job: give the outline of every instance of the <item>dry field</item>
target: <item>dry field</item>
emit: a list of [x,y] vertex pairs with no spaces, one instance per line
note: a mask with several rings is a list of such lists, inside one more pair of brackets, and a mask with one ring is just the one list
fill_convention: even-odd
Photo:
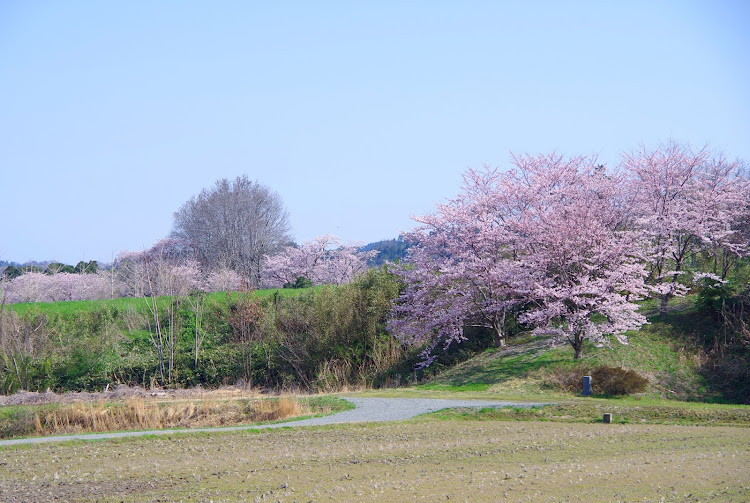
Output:
[[234,433],[183,435],[167,437],[28,446],[0,449],[0,499],[6,501],[278,501],[282,502],[369,501],[397,502],[410,501],[702,501],[750,501],[750,428],[726,426],[614,425],[500,421],[453,421],[419,418],[410,421]]

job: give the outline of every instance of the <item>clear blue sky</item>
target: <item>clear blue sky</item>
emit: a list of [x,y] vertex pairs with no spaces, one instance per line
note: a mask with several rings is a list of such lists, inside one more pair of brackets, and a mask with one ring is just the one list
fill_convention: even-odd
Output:
[[346,241],[368,242],[393,237],[412,226],[411,215],[426,213],[459,191],[462,171],[485,164],[507,166],[508,152],[598,154],[603,162],[615,164],[621,151],[671,138],[700,145],[709,142],[733,158],[750,159],[750,1],[588,1],[456,1],[288,2],[232,1],[56,1],[0,0],[0,216],[0,259],[14,261],[57,259],[69,263],[93,259],[108,263],[119,251],[143,249],[170,232],[174,210],[217,179],[245,174],[279,192],[289,211],[295,239],[300,241],[331,232]]

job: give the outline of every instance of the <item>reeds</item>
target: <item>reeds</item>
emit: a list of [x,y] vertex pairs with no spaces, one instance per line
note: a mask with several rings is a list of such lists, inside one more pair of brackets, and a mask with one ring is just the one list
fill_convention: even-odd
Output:
[[53,407],[45,407],[31,414],[20,415],[17,419],[27,424],[17,424],[6,430],[12,430],[16,434],[34,434],[41,435],[71,433],[117,431],[117,430],[207,427],[279,420],[312,413],[310,407],[304,402],[288,395],[277,398],[265,398],[234,400],[213,400],[166,402],[150,401],[139,398],[126,400],[122,403],[106,403],[102,401],[95,403],[77,403]]

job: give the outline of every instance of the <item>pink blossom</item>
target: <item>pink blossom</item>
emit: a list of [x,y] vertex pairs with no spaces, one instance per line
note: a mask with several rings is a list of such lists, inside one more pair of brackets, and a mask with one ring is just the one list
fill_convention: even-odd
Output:
[[315,284],[342,284],[350,282],[353,277],[366,271],[368,260],[376,255],[377,251],[360,252],[355,245],[342,246],[338,238],[331,235],[325,235],[304,243],[297,247],[288,247],[275,255],[265,257],[265,266],[263,272],[263,284],[267,287],[280,287],[288,283],[294,283],[297,278],[301,276],[310,280]]
[[241,276],[233,270],[224,268],[209,273],[204,281],[205,289],[210,292],[225,291],[238,291],[242,289],[243,283]]
[[674,141],[670,141],[654,149],[642,147],[623,156],[622,166],[628,177],[627,186],[635,228],[646,237],[645,259],[649,266],[649,282],[651,290],[662,298],[661,312],[665,314],[668,300],[675,295],[685,295],[689,290],[687,285],[679,282],[686,259],[701,250],[714,258],[712,272],[722,280],[739,257],[748,254],[748,236],[742,226],[750,214],[750,184],[742,174],[742,165],[738,162],[730,162],[722,155],[714,155],[707,147],[697,150]]
[[395,269],[407,286],[394,307],[390,328],[405,342],[435,346],[436,339],[447,343],[462,340],[464,326],[477,325],[493,329],[499,346],[504,343],[504,323],[506,314],[523,307],[519,320],[545,332],[558,334],[568,339],[579,357],[584,339],[600,340],[608,334],[625,343],[624,333],[645,323],[634,302],[644,294],[644,268],[639,259],[639,235],[627,230],[627,212],[623,209],[619,174],[608,172],[592,158],[576,157],[567,159],[555,154],[546,156],[512,156],[514,168],[503,173],[491,168],[467,172],[462,194],[447,204],[438,206],[437,213],[414,219],[423,225],[404,237],[416,244],[410,251],[409,264]]

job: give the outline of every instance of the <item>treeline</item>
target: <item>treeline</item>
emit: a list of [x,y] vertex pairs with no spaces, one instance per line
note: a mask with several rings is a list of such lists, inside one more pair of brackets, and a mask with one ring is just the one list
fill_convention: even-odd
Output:
[[74,266],[58,262],[50,262],[45,267],[32,262],[26,265],[21,265],[2,262],[0,268],[4,268],[1,275],[6,279],[11,280],[28,273],[43,273],[48,275],[52,275],[60,273],[77,274],[94,274],[101,270],[97,261],[93,260],[88,262],[80,261]]
[[[101,269],[96,261],[79,262],[75,267],[57,262],[48,263],[44,268],[37,265],[7,266],[0,276],[0,301],[5,303],[109,299],[121,297],[145,297],[159,295],[185,294],[192,291],[237,291],[255,284],[253,276],[249,271],[239,272],[227,267],[209,267],[198,262],[195,248],[185,241],[170,238],[159,241],[146,250],[134,252],[128,251],[120,253],[112,265]],[[326,284],[342,284],[350,282],[355,276],[367,270],[369,260],[379,254],[376,250],[364,251],[352,245],[344,245],[334,236],[326,235],[299,245],[285,247],[272,256],[264,256],[262,262],[261,287],[266,288],[290,287],[295,288]]]
[[0,302],[53,302],[65,300],[90,300],[108,298],[182,294],[192,291],[217,291],[313,284],[344,284],[367,269],[367,261],[376,255],[378,251],[362,251],[352,245],[344,245],[334,236],[325,235],[300,245],[294,244],[289,233],[288,215],[278,194],[266,187],[241,175],[234,180],[222,179],[185,203],[175,212],[172,230],[169,237],[159,240],[147,250],[120,252],[112,265],[102,271],[96,262],[80,262],[75,267],[55,262],[43,267],[38,263],[23,265],[0,263]]
[[192,257],[192,250],[181,241],[173,239],[162,239],[150,248],[139,252],[124,252],[119,254],[114,264],[106,269],[99,269],[95,261],[78,264],[71,273],[66,265],[57,263],[49,264],[43,272],[24,269],[23,273],[10,279],[6,277],[0,279],[0,302],[9,303],[109,299],[123,297],[140,297],[184,295],[192,291],[234,291],[242,288],[243,280],[241,275],[230,269],[203,269]]
[[5,305],[0,313],[0,393],[10,393],[19,390],[94,390],[118,383],[146,386],[188,387],[246,383],[255,387],[321,390],[360,385],[377,386],[398,381],[413,368],[413,355],[385,332],[385,325],[392,301],[399,294],[399,283],[393,275],[383,270],[371,270],[347,285],[315,287],[291,297],[277,293],[264,298],[252,292],[210,295],[202,292],[162,297],[145,297],[141,309],[121,308],[103,302],[99,308],[65,314],[29,310],[22,315]]

